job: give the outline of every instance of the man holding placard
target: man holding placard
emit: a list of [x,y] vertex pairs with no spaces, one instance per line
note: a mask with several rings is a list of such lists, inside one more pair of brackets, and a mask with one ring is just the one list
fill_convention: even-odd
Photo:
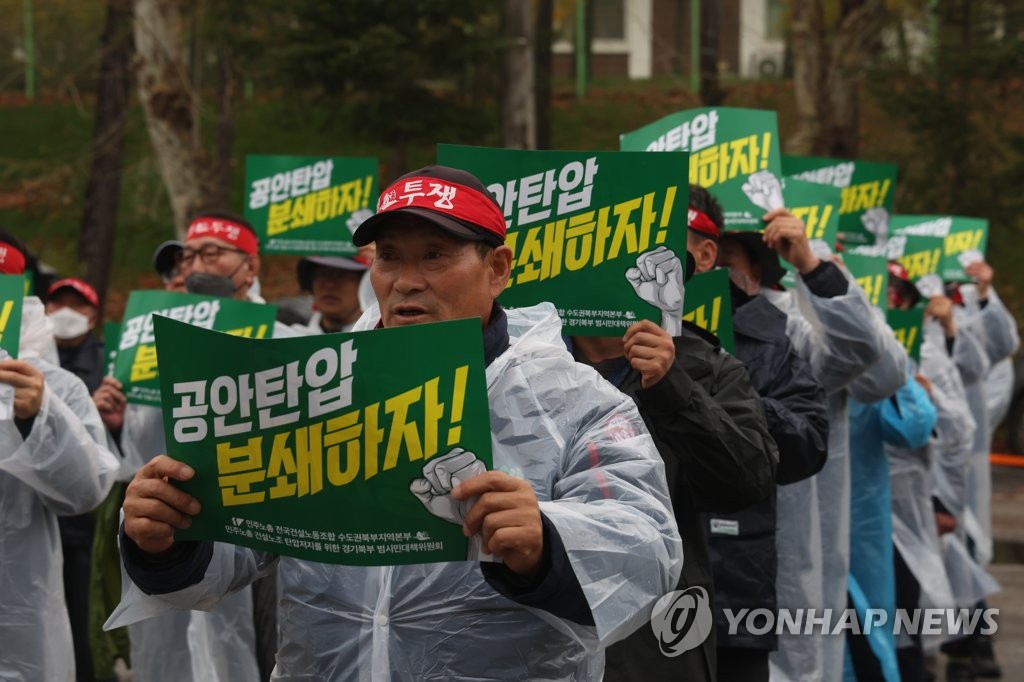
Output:
[[[466,536],[480,536],[481,549],[502,559],[500,563],[421,564],[379,568],[331,567],[215,543],[175,544],[173,534],[199,512],[198,502],[162,479],[189,479],[193,472],[168,457],[157,457],[136,476],[125,503],[124,558],[129,577],[156,596],[144,598],[134,587],[116,613],[114,623],[146,616],[154,605],[205,606],[276,565],[282,588],[281,644],[276,675],[337,679],[366,677],[508,679],[600,679],[604,657],[595,651],[641,626],[651,604],[674,586],[680,570],[681,544],[669,508],[663,465],[634,405],[591,370],[573,362],[561,341],[559,321],[550,304],[506,312],[494,301],[508,283],[511,261],[501,209],[474,176],[438,165],[402,177],[381,194],[377,215],[363,223],[353,236],[357,245],[376,241],[377,253],[371,275],[380,308],[367,311],[357,328],[396,327],[471,317],[482,319],[495,470],[464,478],[425,471],[430,492],[414,481],[412,492],[432,506],[434,493],[469,508],[461,518]],[[446,470],[473,472],[472,462],[453,462]],[[449,453],[446,457],[473,459],[465,453]]]
[[[761,294],[787,315],[787,333],[797,354],[807,362],[828,395],[828,458],[821,473],[778,489],[778,560],[777,595],[779,608],[831,608],[834,614],[846,609],[849,556],[850,492],[848,396],[866,402],[873,402],[891,395],[903,382],[906,355],[880,317],[875,315],[863,291],[830,261],[821,259],[812,251],[803,222],[781,206],[765,205],[763,242],[797,270],[795,292],[761,289]],[[797,637],[784,632],[779,635],[779,648],[769,656],[773,679],[803,679],[808,675],[836,680],[842,673],[844,642],[839,638]]]
[[[778,449],[777,484],[790,483],[813,475],[825,464],[827,432],[824,391],[811,374],[808,364],[796,355],[786,334],[786,316],[759,295],[761,285],[772,285],[783,274],[776,253],[764,245],[758,232],[723,232],[724,220],[722,209],[715,197],[703,187],[690,185],[688,249],[694,256],[698,273],[710,271],[717,263],[729,269],[736,356],[746,367],[766,418],[767,428]],[[730,513],[713,513],[705,521],[715,585],[718,680],[768,680],[768,653],[776,646],[772,634],[754,635],[742,626],[731,635],[722,608],[775,608],[776,555],[775,536],[776,517],[774,488],[769,498]]]
[[[109,492],[119,465],[115,456],[107,449],[104,429],[85,386],[79,378],[58,366],[52,331],[37,297],[25,297],[17,311],[20,322],[16,360],[5,350],[0,361],[0,474],[0,540],[5,568],[0,579],[0,640],[4,649],[0,661],[0,679],[69,681],[76,679],[76,661],[88,661],[88,656],[79,659],[73,646],[64,592],[62,552],[57,515],[85,514],[95,508]],[[12,236],[0,233],[0,274],[24,275],[25,251]],[[15,307],[4,300],[4,337],[17,327],[9,323]],[[23,278],[18,277],[19,297],[24,290]],[[92,671],[84,668],[81,679],[90,678]]]
[[[676,312],[668,331],[649,319],[631,324],[623,337],[575,336],[571,339],[574,356],[581,362],[595,367],[602,375],[635,400],[664,460],[675,514],[684,540],[685,567],[677,591],[702,591],[711,607],[717,607],[702,513],[732,513],[773,495],[778,452],[766,424],[761,402],[741,361],[723,350],[721,342],[714,335],[687,321],[678,328],[680,313]],[[671,657],[663,655],[662,645],[645,627],[607,651],[607,680],[662,679],[677,677],[696,681],[716,679],[715,633],[710,630],[700,646]],[[681,260],[663,248],[639,256],[634,271],[627,271],[627,280],[666,283],[675,275],[683,279]],[[694,256],[687,254],[689,274],[693,274]]]
[[[211,613],[176,612],[131,626],[132,666],[138,675],[149,680],[172,682],[180,678],[182,668],[190,666],[197,677],[212,665],[229,672],[229,679],[245,680],[258,678],[253,625],[253,601],[249,590],[244,590],[222,603]],[[240,301],[263,302],[253,291],[260,269],[259,243],[251,224],[228,212],[208,211],[200,214],[192,221],[179,255],[167,259],[177,264],[178,271],[169,282],[183,279],[188,293]],[[120,443],[130,475],[167,449],[159,400],[145,404],[125,404],[125,393],[130,401],[143,390],[138,385],[123,386],[108,376],[101,390],[105,409],[122,409],[124,417]],[[207,327],[226,314],[227,303],[209,299],[198,303],[187,300],[167,312],[172,315],[184,306],[186,313],[179,317]],[[126,319],[122,334],[120,356],[135,353],[134,376],[142,343],[130,348],[125,336],[144,337],[146,330],[135,331],[131,320]],[[292,336],[296,333],[276,322],[272,334]],[[154,346],[148,373],[155,378],[156,362]]]

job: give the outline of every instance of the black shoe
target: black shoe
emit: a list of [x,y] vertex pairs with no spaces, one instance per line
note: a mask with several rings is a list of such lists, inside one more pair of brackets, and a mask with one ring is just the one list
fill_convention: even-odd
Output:
[[946,670],[946,682],[974,682],[976,679],[969,659],[959,659],[955,660],[951,660],[947,663]]
[[972,649],[971,664],[973,673],[976,677],[993,679],[1002,677],[1001,667],[995,658],[991,637],[982,635],[975,635]]

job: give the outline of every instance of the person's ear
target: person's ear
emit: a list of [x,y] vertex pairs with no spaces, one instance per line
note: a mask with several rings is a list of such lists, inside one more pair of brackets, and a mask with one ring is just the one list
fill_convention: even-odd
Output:
[[491,293],[495,299],[505,290],[511,275],[513,252],[507,245],[502,244],[491,251],[489,260],[491,287]]
[[252,254],[248,256],[247,262],[251,276],[247,281],[247,285],[251,286],[253,281],[258,277],[261,264],[259,254]]

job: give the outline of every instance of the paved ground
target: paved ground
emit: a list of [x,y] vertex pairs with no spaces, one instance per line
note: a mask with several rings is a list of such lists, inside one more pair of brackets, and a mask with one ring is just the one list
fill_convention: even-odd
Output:
[[[1003,668],[1003,679],[1007,682],[1024,682],[1024,467],[999,467],[993,467],[993,497],[992,508],[995,543],[995,560],[989,570],[1002,587],[1002,591],[989,599],[989,606],[1001,610],[997,621],[999,628],[994,639],[997,659]],[[941,660],[938,669],[940,682],[944,682],[944,668]]]
[[1004,672],[1003,679],[1012,682],[1024,681],[1024,467],[993,467],[993,531],[996,541],[995,562],[991,567],[991,572],[1004,589],[989,600],[991,607],[1000,609],[999,628],[995,641],[997,655]]

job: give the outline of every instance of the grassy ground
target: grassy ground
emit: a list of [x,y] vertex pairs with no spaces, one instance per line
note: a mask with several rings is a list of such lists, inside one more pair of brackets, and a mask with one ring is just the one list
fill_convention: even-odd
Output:
[[[68,275],[80,272],[76,254],[83,190],[88,167],[93,114],[88,104],[44,99],[28,106],[13,97],[0,97],[0,225],[19,235],[46,261]],[[130,289],[156,284],[148,261],[156,243],[173,236],[169,209],[156,163],[150,152],[141,112],[135,105],[129,118],[120,214],[107,316],[117,320],[126,294]],[[642,83],[620,82],[598,83],[582,101],[576,99],[568,83],[556,86],[553,110],[553,144],[558,149],[617,149],[619,134],[697,103],[681,81],[669,79]],[[389,151],[349,131],[344,115],[324,107],[301,106],[280,99],[240,103],[237,108],[236,166],[232,205],[241,205],[245,153],[369,155],[382,159],[382,180],[395,176],[398,169],[388,169]],[[900,162],[902,173],[913,172],[914,145],[904,123],[888,119],[868,95],[862,104],[862,158]],[[1024,221],[1013,225],[994,225],[989,254],[999,273],[997,283],[1020,319],[1024,319],[1024,281],[1018,264],[1024,261]],[[729,83],[727,105],[777,109],[783,141],[794,132],[792,86],[783,81]],[[295,293],[294,259],[280,257],[265,259],[264,289],[270,297]],[[409,150],[408,162],[412,168],[432,161],[433,147],[423,146]],[[10,208],[10,198],[20,193],[27,178],[32,180],[30,206]],[[922,212],[927,209],[897,191],[896,212]],[[483,140],[450,140],[493,145],[497,132],[491,130]],[[493,109],[484,108],[482,115],[495,120]]]

